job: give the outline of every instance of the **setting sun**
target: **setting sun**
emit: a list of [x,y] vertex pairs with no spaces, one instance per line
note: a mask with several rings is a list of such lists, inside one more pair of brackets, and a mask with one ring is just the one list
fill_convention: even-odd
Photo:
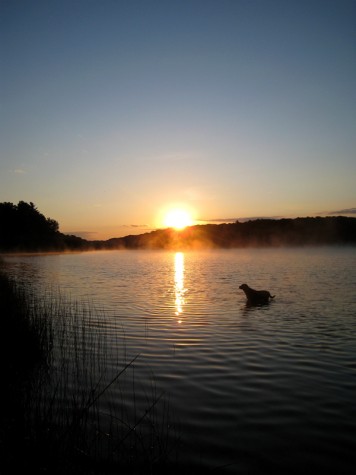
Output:
[[186,210],[180,209],[172,209],[165,214],[164,221],[164,226],[172,228],[179,230],[183,229],[187,226],[193,225],[193,220],[190,214]]

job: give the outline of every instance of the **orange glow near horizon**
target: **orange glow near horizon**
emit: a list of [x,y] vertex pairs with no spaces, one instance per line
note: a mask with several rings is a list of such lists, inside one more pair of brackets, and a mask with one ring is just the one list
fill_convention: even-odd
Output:
[[179,208],[175,208],[170,210],[165,213],[163,220],[164,226],[169,228],[173,228],[177,230],[181,230],[188,226],[193,225],[194,221],[191,215],[187,210]]

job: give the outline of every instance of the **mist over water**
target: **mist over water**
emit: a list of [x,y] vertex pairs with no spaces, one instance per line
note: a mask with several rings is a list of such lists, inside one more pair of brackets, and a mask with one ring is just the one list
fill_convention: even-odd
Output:
[[[228,473],[308,473],[313,470],[322,473],[352,473],[356,459],[356,413],[355,409],[356,377],[356,248],[321,247],[317,248],[283,249],[215,250],[206,252],[125,251],[6,257],[8,272],[21,282],[46,295],[58,290],[66,297],[90,304],[97,312],[91,321],[106,337],[107,348],[96,349],[98,358],[105,357],[106,364],[114,370],[118,364],[118,356],[127,360],[139,354],[135,364],[135,393],[138,406],[152,389],[166,394],[179,432],[179,461],[207,468],[222,467]],[[245,296],[238,288],[243,282],[254,288],[268,290],[277,296],[268,306],[247,307]],[[110,390],[110,406],[115,406],[119,390],[132,398],[129,386]]]

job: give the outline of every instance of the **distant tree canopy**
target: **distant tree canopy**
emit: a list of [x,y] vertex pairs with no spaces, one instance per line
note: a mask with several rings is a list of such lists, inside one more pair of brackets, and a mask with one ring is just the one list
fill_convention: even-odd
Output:
[[49,251],[101,249],[174,249],[227,248],[286,246],[348,244],[356,245],[356,218],[338,217],[325,217],[286,219],[273,220],[269,219],[262,219],[218,225],[214,224],[190,226],[181,231],[176,231],[172,229],[162,229],[139,235],[134,235],[110,239],[106,241],[88,241],[76,236],[63,234],[59,232],[58,222],[41,214],[32,202],[28,203],[21,201],[16,205],[8,202],[0,203],[0,251]]
[[0,203],[0,247],[4,249],[17,247],[26,249],[32,247],[37,248],[41,245],[45,245],[57,235],[59,226],[57,221],[46,217],[38,211],[36,207],[32,202],[28,203],[21,201],[16,205],[8,202]]
[[16,251],[60,250],[68,247],[68,242],[73,241],[73,247],[75,247],[75,243],[78,239],[81,245],[85,241],[73,236],[65,236],[59,232],[59,225],[57,221],[53,219],[45,217],[36,207],[32,202],[28,203],[21,201],[16,205],[9,202],[0,203],[0,250],[7,251],[11,250]]
[[143,249],[147,248],[156,249],[173,249],[226,248],[288,246],[347,244],[356,244],[356,218],[340,217],[325,217],[286,219],[275,220],[271,219],[261,219],[248,221],[243,223],[239,222],[218,225],[214,224],[192,226],[178,232],[171,229],[159,230],[136,236],[128,236],[121,238],[111,239],[105,242],[106,247],[115,248]]

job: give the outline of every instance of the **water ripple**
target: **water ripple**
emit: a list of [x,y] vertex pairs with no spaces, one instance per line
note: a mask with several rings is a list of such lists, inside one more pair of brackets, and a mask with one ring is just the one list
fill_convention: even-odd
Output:
[[[9,267],[18,280],[28,280],[42,289],[50,282],[72,298],[90,300],[98,311],[89,323],[106,337],[107,345],[98,356],[115,367],[118,357],[110,356],[115,347],[118,353],[126,352],[126,358],[140,354],[140,358],[135,362],[135,376],[137,380],[137,400],[144,400],[152,382],[168,394],[181,428],[182,460],[209,468],[226,465],[226,472],[239,473],[353,473],[356,450],[355,442],[356,346],[356,254],[355,249],[322,248],[316,249],[214,251],[207,253],[117,252],[54,256],[6,258]],[[246,307],[245,298],[237,286],[246,281],[254,287],[270,289],[277,296],[270,305],[262,307]]]

